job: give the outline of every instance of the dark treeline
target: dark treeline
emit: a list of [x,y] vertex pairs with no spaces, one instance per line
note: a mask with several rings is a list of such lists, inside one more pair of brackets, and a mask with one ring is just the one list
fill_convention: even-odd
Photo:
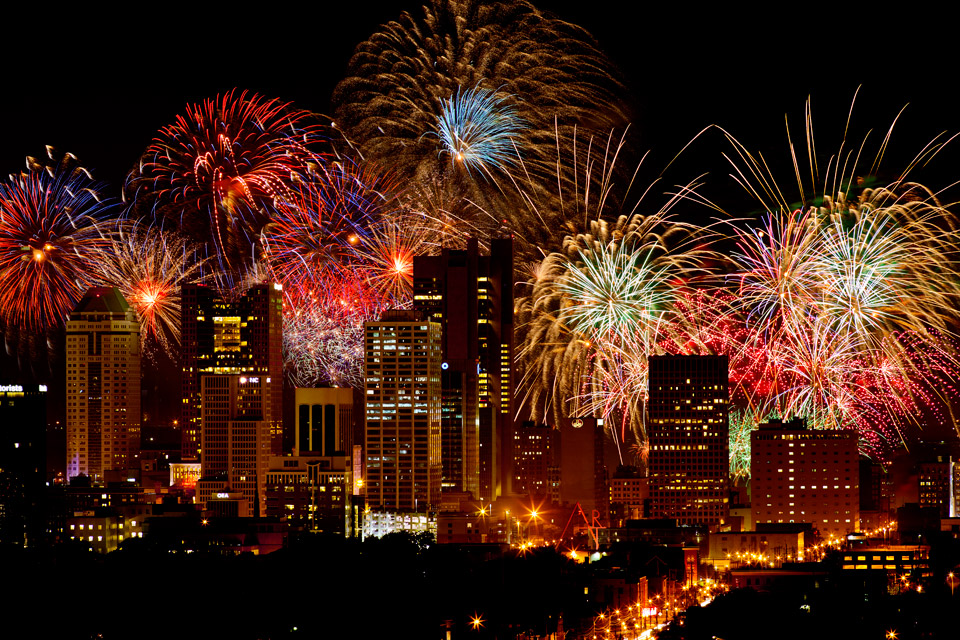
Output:
[[[584,597],[585,569],[551,549],[520,555],[431,544],[431,540],[404,532],[362,542],[332,536],[310,538],[268,555],[169,552],[135,539],[109,555],[96,555],[70,543],[45,551],[4,548],[0,564],[15,592],[2,603],[9,613],[0,624],[0,637],[121,638],[367,638],[390,637],[444,638],[448,627],[453,637],[504,638],[527,632],[542,635],[554,631],[560,615],[589,618],[593,613]],[[469,624],[475,614],[483,618],[483,627],[475,631]]]

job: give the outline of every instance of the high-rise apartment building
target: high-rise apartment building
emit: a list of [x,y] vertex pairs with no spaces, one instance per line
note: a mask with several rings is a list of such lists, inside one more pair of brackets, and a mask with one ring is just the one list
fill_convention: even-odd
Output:
[[412,311],[386,311],[380,321],[365,323],[365,407],[366,505],[375,511],[398,512],[432,511],[439,507],[441,486],[440,386],[441,370],[441,326]]
[[751,433],[751,514],[755,526],[764,523],[812,523],[824,538],[859,530],[859,463],[857,434],[847,431],[807,429],[803,419],[796,418],[790,421],[770,420]]
[[283,443],[282,422],[282,298],[280,284],[259,284],[253,286],[236,301],[225,301],[215,290],[203,285],[192,284],[182,286],[181,310],[182,400],[181,414],[182,454],[183,460],[198,460],[201,453],[201,377],[206,374],[246,375],[266,379],[266,392],[270,402],[272,451],[278,454],[284,449],[292,449],[292,442]]
[[725,524],[729,517],[728,444],[728,356],[649,356],[649,392],[647,430],[650,444],[649,467],[650,515],[654,518],[676,518],[680,524],[702,524],[715,527]]
[[266,514],[266,476],[272,451],[271,425],[273,420],[272,411],[271,382],[264,376],[203,374],[201,378],[201,414],[202,438],[201,477],[197,484],[197,502],[204,506],[216,494],[240,493],[247,502],[248,514],[261,515]]
[[443,250],[440,256],[417,256],[414,260],[414,307],[442,326],[442,432],[443,484],[445,491],[470,491],[479,500],[493,500],[506,490],[512,461],[509,451],[512,437],[513,417],[513,246],[511,237],[491,240],[489,256],[480,256],[476,239],[469,240],[466,250]]
[[86,474],[95,484],[106,481],[108,472],[124,473],[139,466],[138,457],[140,437],[140,326],[135,312],[117,288],[97,287],[89,290],[71,313],[66,326],[66,392],[67,478]]

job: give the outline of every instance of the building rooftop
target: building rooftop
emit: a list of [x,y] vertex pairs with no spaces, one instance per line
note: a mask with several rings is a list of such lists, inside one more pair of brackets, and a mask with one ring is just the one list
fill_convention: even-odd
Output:
[[72,313],[127,313],[130,309],[129,305],[118,288],[114,287],[93,287],[86,292],[83,297],[74,309]]

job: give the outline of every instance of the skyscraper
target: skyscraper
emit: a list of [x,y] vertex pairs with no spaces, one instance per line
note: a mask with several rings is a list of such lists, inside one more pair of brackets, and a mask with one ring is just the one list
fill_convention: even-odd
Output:
[[513,383],[513,246],[511,238],[492,239],[489,256],[479,256],[477,239],[470,239],[466,250],[443,250],[440,256],[417,256],[414,260],[414,307],[442,326],[442,431],[443,487],[452,491],[471,491],[477,499],[492,500],[501,494],[510,476],[511,458]]
[[676,518],[680,524],[703,524],[714,527],[724,524],[729,518],[728,367],[728,356],[649,356],[649,391],[647,427],[650,445],[649,467],[651,514],[653,518]]
[[[184,460],[198,460],[201,452],[201,376],[208,374],[241,374],[266,379],[265,392],[271,404],[270,411],[271,449],[277,454],[283,449],[282,416],[282,301],[280,284],[255,284],[235,302],[225,301],[212,289],[203,285],[190,284],[182,287],[181,319],[182,391],[183,403],[181,409],[182,455]],[[286,449],[292,448],[292,442],[287,442]]]
[[120,475],[138,466],[140,426],[140,327],[136,314],[117,288],[97,287],[89,290],[71,313],[66,325],[67,465],[67,479],[83,474],[96,483],[104,482],[108,472],[115,471]]
[[197,502],[205,506],[214,493],[241,493],[248,504],[250,514],[261,515],[266,514],[266,479],[271,451],[271,433],[272,415],[271,380],[261,376],[203,374],[201,378],[201,414],[202,438],[201,477],[197,485]]
[[431,511],[439,507],[441,484],[440,427],[441,328],[438,324],[418,317],[414,311],[387,311],[379,321],[365,323],[365,411],[366,503],[372,510],[395,512]]

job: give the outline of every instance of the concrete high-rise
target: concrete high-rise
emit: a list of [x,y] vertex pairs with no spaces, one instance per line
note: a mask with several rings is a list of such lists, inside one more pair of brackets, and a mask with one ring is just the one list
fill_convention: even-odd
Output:
[[295,393],[295,415],[296,423],[294,452],[298,455],[310,452],[322,456],[350,456],[352,452],[354,424],[354,389],[330,387],[328,388],[296,388]]
[[183,460],[198,460],[201,454],[201,376],[209,374],[246,375],[264,379],[266,395],[271,405],[270,412],[271,450],[278,454],[284,449],[292,449],[292,439],[284,446],[282,428],[282,300],[280,284],[255,284],[236,301],[225,301],[212,289],[203,285],[183,285],[181,308],[181,329],[182,403],[181,412],[182,453]]
[[202,438],[201,477],[197,484],[197,502],[204,507],[216,493],[241,493],[252,515],[266,514],[266,479],[272,447],[271,426],[273,420],[272,411],[271,384],[265,376],[203,374],[201,378],[201,414]]
[[423,512],[437,509],[440,503],[441,481],[440,389],[441,367],[441,325],[422,318],[414,311],[386,311],[379,321],[365,323],[365,486],[367,506],[375,511],[394,512]]
[[729,517],[728,356],[649,356],[649,391],[647,429],[650,446],[649,465],[650,515],[654,518],[676,518],[680,524],[704,524],[713,528],[725,524]]
[[761,523],[812,523],[824,538],[859,530],[859,464],[857,435],[849,431],[807,429],[804,420],[796,418],[792,421],[770,420],[751,433],[751,513],[755,527]]
[[444,249],[440,256],[417,256],[414,260],[414,307],[442,326],[442,428],[443,488],[450,491],[469,491],[479,500],[494,500],[506,489],[511,473],[512,457],[509,451],[512,437],[513,415],[513,246],[511,237],[491,240],[489,256],[480,256],[476,239],[470,239],[465,250]]
[[140,326],[135,312],[117,288],[97,287],[89,290],[71,313],[66,325],[66,394],[67,478],[86,475],[95,483],[106,482],[108,471],[120,475],[139,467],[138,457],[140,440]]

